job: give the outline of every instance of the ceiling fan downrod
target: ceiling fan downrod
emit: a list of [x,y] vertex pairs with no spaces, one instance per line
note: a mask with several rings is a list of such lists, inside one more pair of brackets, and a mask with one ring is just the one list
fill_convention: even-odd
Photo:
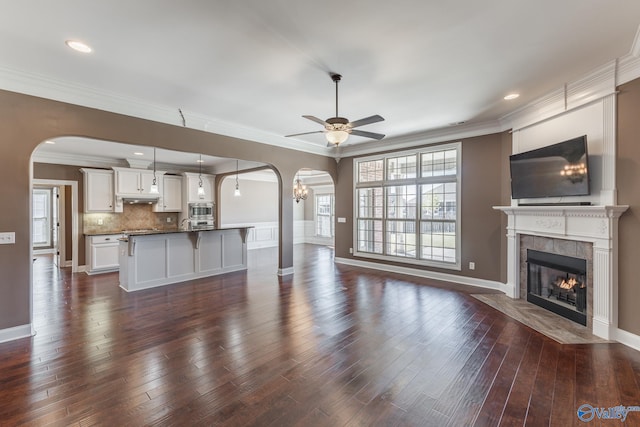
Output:
[[342,76],[339,74],[335,73],[331,73],[331,77],[332,79],[335,83],[336,89],[335,104],[335,108],[336,114],[335,112],[335,117],[339,117],[338,110],[338,84],[340,81]]

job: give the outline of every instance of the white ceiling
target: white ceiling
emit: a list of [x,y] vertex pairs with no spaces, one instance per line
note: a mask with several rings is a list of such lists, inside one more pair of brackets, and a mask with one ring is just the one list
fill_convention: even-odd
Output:
[[[360,129],[387,134],[387,138],[379,142],[351,136],[348,143],[384,147],[385,141],[443,128],[459,122],[476,123],[496,122],[507,114],[610,61],[630,53],[640,22],[640,0],[448,0],[397,0],[392,2],[281,0],[198,1],[140,0],[130,1],[36,0],[4,2],[0,19],[0,88],[73,100],[72,93],[84,95],[80,103],[146,118],[143,109],[154,105],[171,113],[164,120],[182,126],[178,108],[184,110],[188,127],[196,122],[212,132],[238,135],[264,142],[332,155],[322,135],[301,136],[291,140],[282,135],[321,129],[319,125],[301,117],[304,113],[325,119],[334,115],[334,85],[327,73],[336,71],[344,76],[340,86],[340,115],[355,120],[378,113],[387,120]],[[80,39],[95,49],[89,55],[72,51],[63,43],[69,39]],[[513,91],[522,94],[516,101],[506,101],[502,98]],[[121,101],[108,108],[103,100],[109,97]],[[50,86],[59,91],[41,89]]]

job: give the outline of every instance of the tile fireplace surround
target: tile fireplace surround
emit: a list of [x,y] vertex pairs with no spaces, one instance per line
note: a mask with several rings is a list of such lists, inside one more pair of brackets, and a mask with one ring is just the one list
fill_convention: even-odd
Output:
[[617,258],[618,218],[627,210],[629,206],[498,206],[493,208],[503,212],[508,216],[507,235],[507,295],[516,299],[526,296],[521,294],[521,241],[524,236],[537,236],[560,240],[590,243],[593,249],[592,276],[590,282],[592,290],[591,319],[590,325],[594,335],[608,340],[614,339],[617,326]]

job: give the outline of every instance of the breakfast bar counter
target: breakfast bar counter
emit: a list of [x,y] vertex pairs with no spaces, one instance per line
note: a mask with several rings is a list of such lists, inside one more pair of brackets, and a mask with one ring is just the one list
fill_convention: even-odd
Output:
[[120,270],[119,275],[120,287],[127,291],[133,291],[155,287],[241,270],[247,270],[247,249],[246,240],[248,227],[209,229],[164,232],[160,231],[147,231],[139,233],[132,233],[121,239],[119,245],[119,256]]

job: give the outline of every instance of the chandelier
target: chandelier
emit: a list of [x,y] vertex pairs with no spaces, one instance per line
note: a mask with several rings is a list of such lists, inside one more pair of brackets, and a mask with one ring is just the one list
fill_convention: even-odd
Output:
[[295,181],[294,182],[293,193],[293,197],[298,204],[300,200],[305,200],[307,197],[308,192],[307,187],[303,184],[299,178],[299,174],[298,174]]

